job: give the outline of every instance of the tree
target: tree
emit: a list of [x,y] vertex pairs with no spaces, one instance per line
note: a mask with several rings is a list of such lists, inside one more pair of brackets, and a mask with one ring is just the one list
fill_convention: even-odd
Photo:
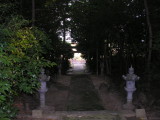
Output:
[[[143,5],[141,1],[129,1],[131,0],[125,1],[122,0],[118,1],[111,1],[101,0],[103,1],[94,0],[90,1],[82,0],[80,1],[76,1],[72,3],[71,22],[72,35],[75,40],[79,42],[79,48],[89,62],[91,58],[95,59],[93,61],[100,61],[100,56],[105,56],[105,68],[107,73],[112,73],[111,68],[114,70],[113,68],[118,67],[121,72],[120,74],[127,70],[130,64],[137,64],[133,62],[136,56],[140,56],[141,56],[139,52],[143,43],[140,41],[146,38],[144,37],[145,31],[145,27],[144,16],[143,9],[144,11]],[[95,53],[98,48],[98,56],[96,57]],[[91,66],[96,66],[97,63],[93,63],[95,64]],[[134,30],[135,34],[132,34]],[[131,56],[135,56],[133,59]],[[120,62],[121,64],[116,64]],[[113,61],[113,64],[110,62]],[[135,25],[133,25],[136,24],[136,28]],[[86,45],[86,47],[83,46]]]
[[148,3],[147,5],[147,0],[144,0],[144,4],[146,12],[146,19],[148,27],[149,36],[148,49],[148,53],[147,64],[147,68],[146,68],[148,75],[148,79],[147,77],[148,81],[148,84],[150,87],[151,77],[150,74],[151,76],[150,71],[151,71],[150,68],[151,63],[152,49],[152,43],[153,39],[152,41],[153,37],[152,28],[150,20],[149,12]]
[[[60,57],[62,54],[66,55],[67,51],[64,51],[65,53],[60,52],[62,48],[58,47],[61,43],[62,39],[59,38],[60,34],[63,33],[67,33],[64,31],[68,31],[68,20],[67,20],[69,17],[68,12],[69,14],[69,9],[68,2],[70,1],[60,0],[57,1],[53,0],[49,0],[45,1],[43,0],[39,0],[37,3],[35,0],[35,6],[36,6],[34,11],[33,10],[31,7],[33,5],[32,2],[33,1],[23,0],[22,5],[22,14],[24,17],[25,18],[33,21],[31,16],[31,14],[32,16],[35,10],[36,16],[36,20],[34,24],[37,28],[38,27],[48,35],[48,38],[43,47],[45,49],[45,53],[43,55],[45,59],[48,59],[54,61],[58,64],[60,63]],[[65,40],[63,40],[63,46],[67,45],[66,44]],[[66,34],[62,34],[65,39]],[[65,19],[64,25],[62,24]],[[66,50],[65,48],[64,50]]]
[[35,22],[35,0],[32,0],[32,26],[34,26]]

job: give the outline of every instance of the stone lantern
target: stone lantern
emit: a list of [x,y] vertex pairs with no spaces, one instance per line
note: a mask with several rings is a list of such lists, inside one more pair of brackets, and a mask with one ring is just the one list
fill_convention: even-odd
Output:
[[41,74],[39,76],[39,80],[41,85],[39,91],[38,89],[40,96],[40,107],[36,108],[38,109],[32,110],[32,117],[35,118],[42,118],[45,112],[46,113],[47,113],[51,111],[54,112],[55,110],[56,109],[52,106],[46,106],[45,103],[46,100],[45,95],[48,90],[47,85],[46,87],[46,82],[50,80],[50,76],[47,76],[45,73],[45,71],[42,67],[41,72]]
[[39,76],[39,80],[41,84],[39,91],[40,95],[40,108],[45,108],[45,94],[48,90],[47,86],[46,85],[46,81],[49,81],[50,77],[51,76],[47,76],[45,73],[45,71],[42,67],[41,72],[41,74]]
[[129,72],[126,76],[124,75],[122,76],[125,81],[126,79],[126,84],[125,89],[127,92],[127,103],[124,105],[123,106],[124,109],[129,109],[133,110],[134,109],[134,105],[132,104],[133,96],[133,92],[136,91],[135,85],[135,81],[139,80],[139,77],[138,76],[134,74],[134,68],[132,66],[129,68]]

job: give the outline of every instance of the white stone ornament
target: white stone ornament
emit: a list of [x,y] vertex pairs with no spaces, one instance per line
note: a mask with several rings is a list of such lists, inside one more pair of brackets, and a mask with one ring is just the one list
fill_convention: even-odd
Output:
[[125,89],[127,92],[127,103],[122,107],[125,109],[134,109],[134,105],[132,104],[133,96],[133,92],[136,91],[135,82],[135,81],[139,80],[140,76],[139,78],[138,76],[134,74],[134,68],[131,66],[129,69],[129,71],[127,75],[126,76],[124,75],[122,76],[125,81],[126,79],[126,84]]
[[45,94],[48,90],[47,85],[46,87],[46,82],[50,80],[50,76],[47,76],[45,73],[45,71],[42,67],[41,72],[41,74],[39,76],[39,80],[41,84],[39,91],[40,95],[40,108],[44,108],[45,106]]

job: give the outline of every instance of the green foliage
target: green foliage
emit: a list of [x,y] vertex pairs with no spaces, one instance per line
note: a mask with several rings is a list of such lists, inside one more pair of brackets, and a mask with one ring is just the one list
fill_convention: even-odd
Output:
[[[10,81],[4,81],[0,80],[0,119],[8,120],[10,120],[6,118],[11,118],[15,117],[17,113],[17,109],[13,107],[13,97],[15,94],[14,90],[10,87],[12,87],[11,83],[8,82]],[[2,72],[1,76],[3,74]]]
[[1,120],[11,120],[8,118],[1,118]]
[[17,114],[18,110],[17,109],[13,107],[13,102],[9,101],[9,103],[7,102],[8,103],[4,102],[1,106],[2,106],[0,110],[0,120],[2,119],[6,120],[4,119],[9,120],[9,118],[14,118]]
[[52,4],[58,0],[47,0],[45,4],[46,7],[50,6]]
[[1,1],[0,4],[0,25],[2,22],[3,24],[7,17],[8,18],[11,14],[15,14],[16,12],[15,7],[16,9],[16,0],[11,0],[13,1],[9,0],[3,0],[5,1]]
[[0,116],[6,117],[10,117],[11,118],[15,116],[15,111],[12,107],[13,99],[14,101],[14,96],[17,95],[22,92],[27,93],[32,93],[38,89],[39,88],[39,84],[38,77],[40,70],[40,68],[44,67],[48,67],[56,64],[51,62],[47,60],[45,60],[42,56],[43,50],[41,46],[42,45],[42,41],[47,38],[44,33],[36,28],[34,28],[24,27],[27,25],[28,21],[24,20],[21,16],[12,16],[12,19],[5,24],[6,25],[1,25],[0,30],[0,34],[1,38],[0,43],[1,43],[0,52],[0,101]]

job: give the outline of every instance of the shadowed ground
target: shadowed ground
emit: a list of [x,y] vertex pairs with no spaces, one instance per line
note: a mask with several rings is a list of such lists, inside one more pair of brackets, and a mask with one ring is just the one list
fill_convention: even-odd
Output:
[[72,110],[80,111],[81,110],[85,111],[86,110],[102,110],[104,109],[101,103],[101,101],[96,90],[95,89],[93,84],[89,76],[87,75],[75,75],[71,77],[70,88],[69,97],[68,99],[67,110],[71,111]]

